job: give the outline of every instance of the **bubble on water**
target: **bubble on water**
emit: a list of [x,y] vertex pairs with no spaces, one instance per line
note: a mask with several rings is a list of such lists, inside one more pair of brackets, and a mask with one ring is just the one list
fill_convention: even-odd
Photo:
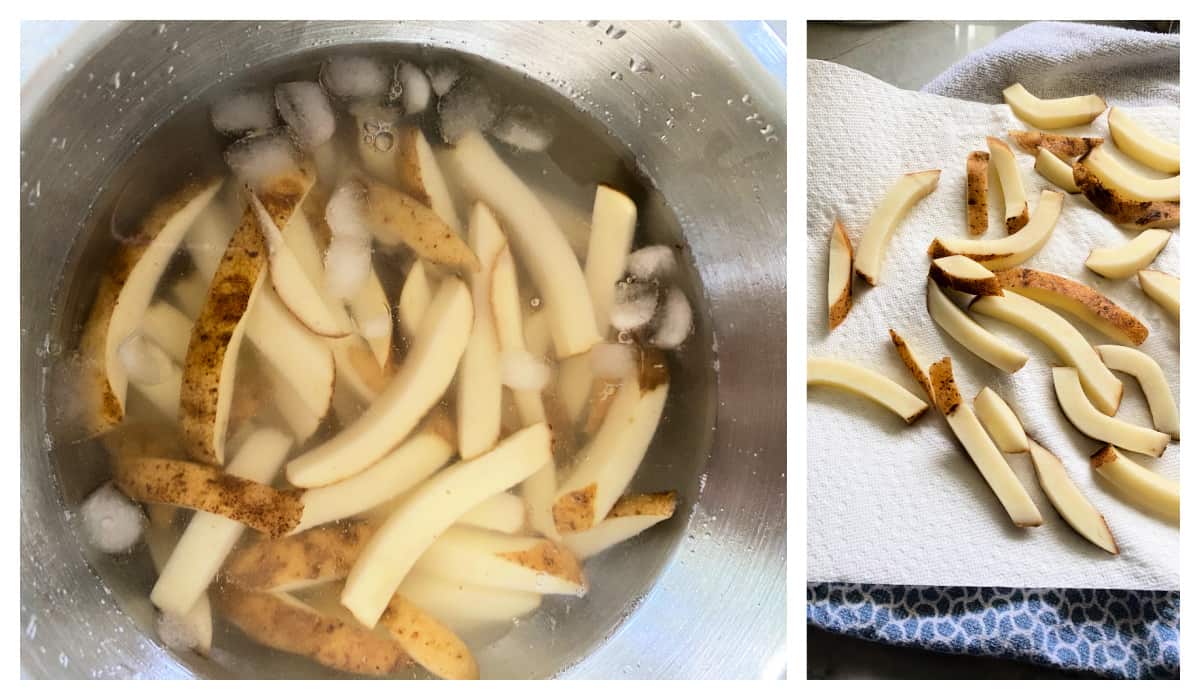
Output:
[[178,41],[174,41],[171,46],[170,49],[171,51],[175,51],[179,49],[179,43]]
[[605,34],[615,40],[621,38],[625,35],[626,31],[623,29],[618,28],[611,24],[605,29]]
[[112,79],[112,83],[115,89],[120,89],[121,85],[121,75],[120,70],[114,73]]
[[393,148],[395,141],[395,135],[390,131],[382,131],[375,135],[372,145],[377,151],[384,152],[388,152]]
[[773,134],[775,130],[772,124],[767,124],[760,128],[760,133],[765,136],[769,136]]
[[36,638],[37,632],[37,616],[32,614],[25,628],[25,635],[28,639],[33,640]]
[[69,657],[64,652],[59,654],[58,660],[60,664],[63,668],[67,668],[69,665]]
[[587,20],[586,22],[586,26],[590,27],[594,27],[598,25],[599,24],[599,20]]
[[161,35],[165,33],[166,27],[165,23],[160,23],[156,29],[156,35]]
[[749,122],[758,121],[760,118],[760,114],[756,112],[746,116],[745,121]]
[[614,80],[619,80],[617,81],[623,80],[623,74],[618,71],[614,71],[610,73],[610,78]]
[[648,72],[652,69],[648,60],[640,54],[634,53],[629,60],[629,69],[635,73],[644,73]]
[[535,296],[530,298],[529,303],[530,307],[535,309],[540,307],[542,302],[540,298]]

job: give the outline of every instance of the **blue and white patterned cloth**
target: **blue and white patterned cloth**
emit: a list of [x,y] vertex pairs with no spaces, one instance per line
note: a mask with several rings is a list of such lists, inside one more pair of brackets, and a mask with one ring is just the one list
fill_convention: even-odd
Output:
[[978,587],[922,587],[844,583],[808,583],[807,622],[829,631],[889,644],[918,647],[944,653],[993,656],[1071,670],[1085,670],[1115,678],[1179,678],[1180,593],[1176,591],[1142,591],[1071,589],[1026,589]]

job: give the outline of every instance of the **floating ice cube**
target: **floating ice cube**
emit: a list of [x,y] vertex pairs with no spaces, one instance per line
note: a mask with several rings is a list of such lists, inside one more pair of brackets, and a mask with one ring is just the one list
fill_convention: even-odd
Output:
[[598,343],[591,348],[590,355],[590,361],[593,374],[601,379],[620,380],[636,370],[636,359],[634,347],[628,344],[614,343]]
[[539,391],[547,384],[551,376],[550,368],[543,360],[524,350],[510,350],[503,353],[501,358],[502,376],[502,383],[510,388],[518,390]]
[[85,499],[81,509],[82,521],[86,534],[93,545],[107,553],[120,553],[129,550],[141,537],[144,525],[144,515],[142,509],[123,494],[111,482],[107,482]]
[[371,235],[366,223],[366,204],[365,193],[361,185],[356,180],[349,180],[340,185],[330,197],[325,213],[326,219],[334,238],[341,239],[356,240],[364,243],[369,242]]
[[322,66],[320,77],[321,83],[330,94],[341,99],[352,100],[381,97],[388,92],[391,82],[390,70],[374,59],[358,56],[341,56],[327,60]]
[[225,152],[225,160],[237,178],[257,189],[261,189],[275,178],[297,168],[298,153],[295,144],[286,134],[278,132],[248,136],[233,143]]
[[537,114],[532,108],[524,105],[507,108],[491,130],[491,134],[501,141],[519,150],[540,152],[545,150],[553,139],[553,122],[549,117]]
[[453,144],[466,134],[473,131],[488,131],[496,121],[498,110],[496,101],[489,90],[478,80],[468,78],[459,81],[452,90],[441,97],[438,104],[441,134],[445,142]]
[[160,640],[166,647],[178,652],[186,651],[200,647],[204,642],[204,633],[200,630],[185,617],[169,612],[160,612],[156,625],[156,629]]
[[327,97],[319,84],[312,82],[291,82],[278,85],[275,89],[275,104],[283,120],[291,129],[298,143],[307,150],[312,150],[327,142],[333,135],[336,125],[335,115]]
[[455,84],[461,78],[461,73],[458,68],[447,64],[440,64],[429,67],[426,72],[429,78],[431,88],[438,97],[445,95]]
[[272,97],[268,91],[254,91],[238,93],[221,99],[214,103],[211,109],[211,120],[214,127],[223,134],[234,136],[241,136],[245,134],[266,131],[277,125],[278,121]]
[[692,314],[690,305],[685,294],[677,287],[672,287],[667,293],[657,325],[657,329],[651,341],[654,346],[664,349],[674,349],[684,342],[692,330]]
[[628,273],[639,280],[659,279],[672,273],[675,268],[675,261],[674,252],[669,245],[653,245],[644,247],[633,252],[628,256],[626,268]]
[[415,114],[424,111],[427,107],[430,100],[432,89],[429,79],[423,70],[411,63],[403,62],[397,67],[397,76],[402,86],[403,94],[403,106],[407,114]]
[[331,241],[325,256],[326,286],[330,293],[341,299],[350,299],[359,292],[367,280],[371,267],[371,243],[351,238],[335,236]]
[[613,306],[610,312],[610,321],[613,327],[619,331],[635,330],[647,324],[654,316],[657,305],[657,287],[648,283],[619,281],[616,286]]
[[156,385],[163,381],[167,369],[166,365],[169,361],[161,349],[148,340],[139,332],[134,332],[125,338],[117,347],[117,358],[131,381],[136,384],[146,386]]

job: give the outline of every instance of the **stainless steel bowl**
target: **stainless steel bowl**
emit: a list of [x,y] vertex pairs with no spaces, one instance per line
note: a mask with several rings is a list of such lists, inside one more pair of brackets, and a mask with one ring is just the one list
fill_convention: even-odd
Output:
[[163,165],[205,146],[172,135],[202,110],[203,99],[247,74],[267,76],[345,49],[452,52],[562,111],[565,123],[555,148],[581,179],[616,177],[640,193],[643,223],[639,236],[683,244],[694,266],[689,294],[698,306],[697,330],[680,358],[667,415],[637,486],[680,489],[683,509],[673,520],[626,547],[588,563],[594,592],[583,600],[558,601],[479,653],[483,674],[495,677],[776,677],[783,673],[785,622],[785,155],[786,129],[783,90],[723,24],[571,22],[290,22],[286,23],[127,23],[88,26],[22,92],[22,192],[22,465],[21,581],[22,673],[29,677],[315,677],[323,671],[280,654],[246,663],[239,642],[209,659],[169,652],[156,641],[147,593],[154,579],[142,551],[118,559],[90,553],[71,514],[86,493],[104,478],[105,458],[93,445],[77,441],[61,427],[75,400],[62,378],[109,249],[108,220],[125,184],[173,176]]

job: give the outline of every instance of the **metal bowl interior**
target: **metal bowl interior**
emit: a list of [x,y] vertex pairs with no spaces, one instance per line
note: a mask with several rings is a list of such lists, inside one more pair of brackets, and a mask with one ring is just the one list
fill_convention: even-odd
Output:
[[314,66],[327,54],[350,51],[433,60],[453,55],[508,93],[556,114],[558,133],[551,157],[580,183],[613,182],[632,193],[640,208],[639,241],[679,244],[692,263],[683,282],[698,307],[695,333],[677,359],[668,411],[634,487],[680,490],[682,508],[675,518],[625,546],[588,561],[592,592],[583,599],[555,600],[477,655],[488,677],[750,677],[778,674],[785,631],[784,193],[786,128],[780,91],[719,26],[658,23],[330,23],[135,23],[118,26],[50,90],[22,127],[22,670],[32,677],[327,677],[326,670],[284,654],[255,652],[241,635],[222,629],[220,650],[210,658],[170,652],[157,643],[147,592],[154,579],[144,550],[116,558],[90,553],[70,513],[106,475],[106,459],[94,443],[80,442],[66,427],[76,402],[65,376],[106,255],[114,243],[107,231],[114,207],[129,207],[122,193],[161,193],[197,169],[219,167],[219,140],[204,125],[209,98],[250,78],[265,84]]

